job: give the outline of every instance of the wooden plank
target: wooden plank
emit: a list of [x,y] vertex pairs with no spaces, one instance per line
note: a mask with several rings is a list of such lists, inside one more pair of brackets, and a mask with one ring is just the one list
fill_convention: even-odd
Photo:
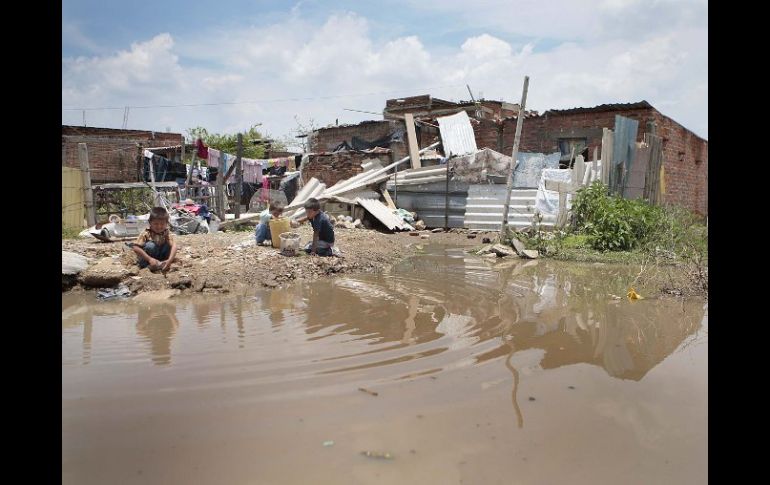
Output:
[[390,196],[388,191],[387,190],[383,190],[383,196],[386,202],[387,206],[391,209],[396,210],[397,208]]
[[560,192],[569,193],[573,192],[574,187],[572,182],[567,182],[550,180],[546,179],[545,182],[545,189],[547,190]]
[[558,227],[563,227],[566,223],[567,216],[566,203],[567,192],[559,191],[559,210],[556,221],[555,226]]
[[601,180],[603,184],[607,185],[609,184],[610,172],[612,165],[614,135],[613,131],[605,127],[603,130],[601,158],[602,162],[602,169]]
[[412,168],[420,168],[421,164],[419,152],[419,148],[416,136],[416,133],[413,115],[409,113],[404,114],[408,138],[408,145]]
[[86,143],[78,143],[78,151],[81,170],[82,183],[84,194],[84,199],[87,224],[91,226],[96,224],[96,215],[95,206],[93,200],[93,193],[91,183],[90,170],[87,147]]
[[584,177],[585,171],[585,164],[584,159],[582,155],[578,155],[576,158],[573,170],[573,185],[575,186],[582,185]]

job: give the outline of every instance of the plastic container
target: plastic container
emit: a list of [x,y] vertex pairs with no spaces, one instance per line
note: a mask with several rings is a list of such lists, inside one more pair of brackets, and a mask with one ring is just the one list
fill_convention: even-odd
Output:
[[294,256],[298,254],[300,245],[300,235],[296,233],[288,232],[279,234],[280,242],[280,251],[282,255],[289,256]]
[[271,243],[273,248],[279,248],[281,245],[280,234],[289,232],[291,228],[289,219],[284,217],[285,218],[271,219],[269,222],[269,227],[271,235]]

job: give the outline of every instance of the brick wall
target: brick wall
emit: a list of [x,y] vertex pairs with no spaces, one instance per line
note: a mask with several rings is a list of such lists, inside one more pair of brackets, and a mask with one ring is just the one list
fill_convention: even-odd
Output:
[[[589,151],[589,161],[593,156],[594,147],[601,156],[601,144],[603,128],[614,129],[615,114],[640,121],[636,141],[642,141],[644,133],[648,132],[648,122],[656,123],[656,134],[663,138],[666,196],[665,202],[682,206],[702,215],[707,215],[708,196],[707,189],[708,157],[708,143],[679,124],[652,108],[570,113],[547,112],[540,116],[525,118],[519,151],[550,153],[558,151],[558,138],[586,138]],[[505,118],[502,125],[502,148],[494,148],[491,129],[482,124],[480,128],[473,127],[479,147],[487,146],[507,155],[511,154],[515,134],[516,118]]]
[[[404,129],[404,125],[403,121],[386,120],[380,121],[367,121],[354,125],[323,128],[317,130],[312,133],[309,142],[309,149],[311,153],[317,153],[330,152],[337,146],[344,141],[351,143],[353,135],[370,142],[383,137],[400,129]],[[394,151],[396,160],[408,155],[408,149],[405,143],[392,143],[389,148]]]
[[323,183],[330,187],[340,181],[351,177],[363,171],[361,164],[365,161],[371,159],[378,159],[384,167],[391,163],[391,154],[368,154],[356,152],[336,152],[338,153],[316,154],[310,154],[302,172],[303,183],[305,183],[314,177]]
[[86,127],[62,126],[62,166],[79,168],[78,143],[86,143],[88,150],[89,163],[91,171],[91,179],[93,183],[139,182],[141,173],[137,159],[138,150],[137,144],[147,147],[177,145],[182,143],[182,135],[177,133],[168,133],[134,130],[126,130]]
[[703,215],[708,215],[708,142],[700,138],[673,120],[660,113],[656,113],[657,135],[663,138],[663,148],[665,173],[664,177],[666,189],[665,199],[666,203],[680,205]]

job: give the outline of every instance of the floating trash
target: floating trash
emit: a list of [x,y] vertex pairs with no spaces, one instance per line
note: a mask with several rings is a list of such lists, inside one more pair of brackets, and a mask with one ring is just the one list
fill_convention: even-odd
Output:
[[387,452],[367,451],[362,451],[361,454],[367,457],[377,459],[394,459],[394,457],[391,453]]

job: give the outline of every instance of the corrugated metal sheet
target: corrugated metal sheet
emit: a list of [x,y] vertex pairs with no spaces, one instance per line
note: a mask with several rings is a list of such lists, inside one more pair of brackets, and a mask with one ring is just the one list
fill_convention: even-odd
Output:
[[545,112],[548,114],[572,114],[592,112],[615,111],[619,111],[635,109],[641,109],[654,108],[645,100],[634,103],[621,103],[605,104],[593,107],[581,108],[575,108],[559,110],[549,110]]
[[[622,194],[632,167],[633,162],[636,155],[636,141],[639,122],[636,120],[617,115],[615,117],[615,128],[611,169],[610,170],[610,183],[611,191]],[[623,170],[619,172],[618,167],[623,164]]]
[[463,155],[476,152],[477,147],[473,130],[470,120],[465,110],[453,115],[436,118],[440,128],[441,138],[445,153],[447,157],[455,155]]
[[410,225],[402,220],[399,216],[393,214],[393,211],[376,199],[358,198],[357,197],[356,202],[361,205],[370,213],[387,227],[391,230],[397,229],[402,230],[413,230],[414,228]]

